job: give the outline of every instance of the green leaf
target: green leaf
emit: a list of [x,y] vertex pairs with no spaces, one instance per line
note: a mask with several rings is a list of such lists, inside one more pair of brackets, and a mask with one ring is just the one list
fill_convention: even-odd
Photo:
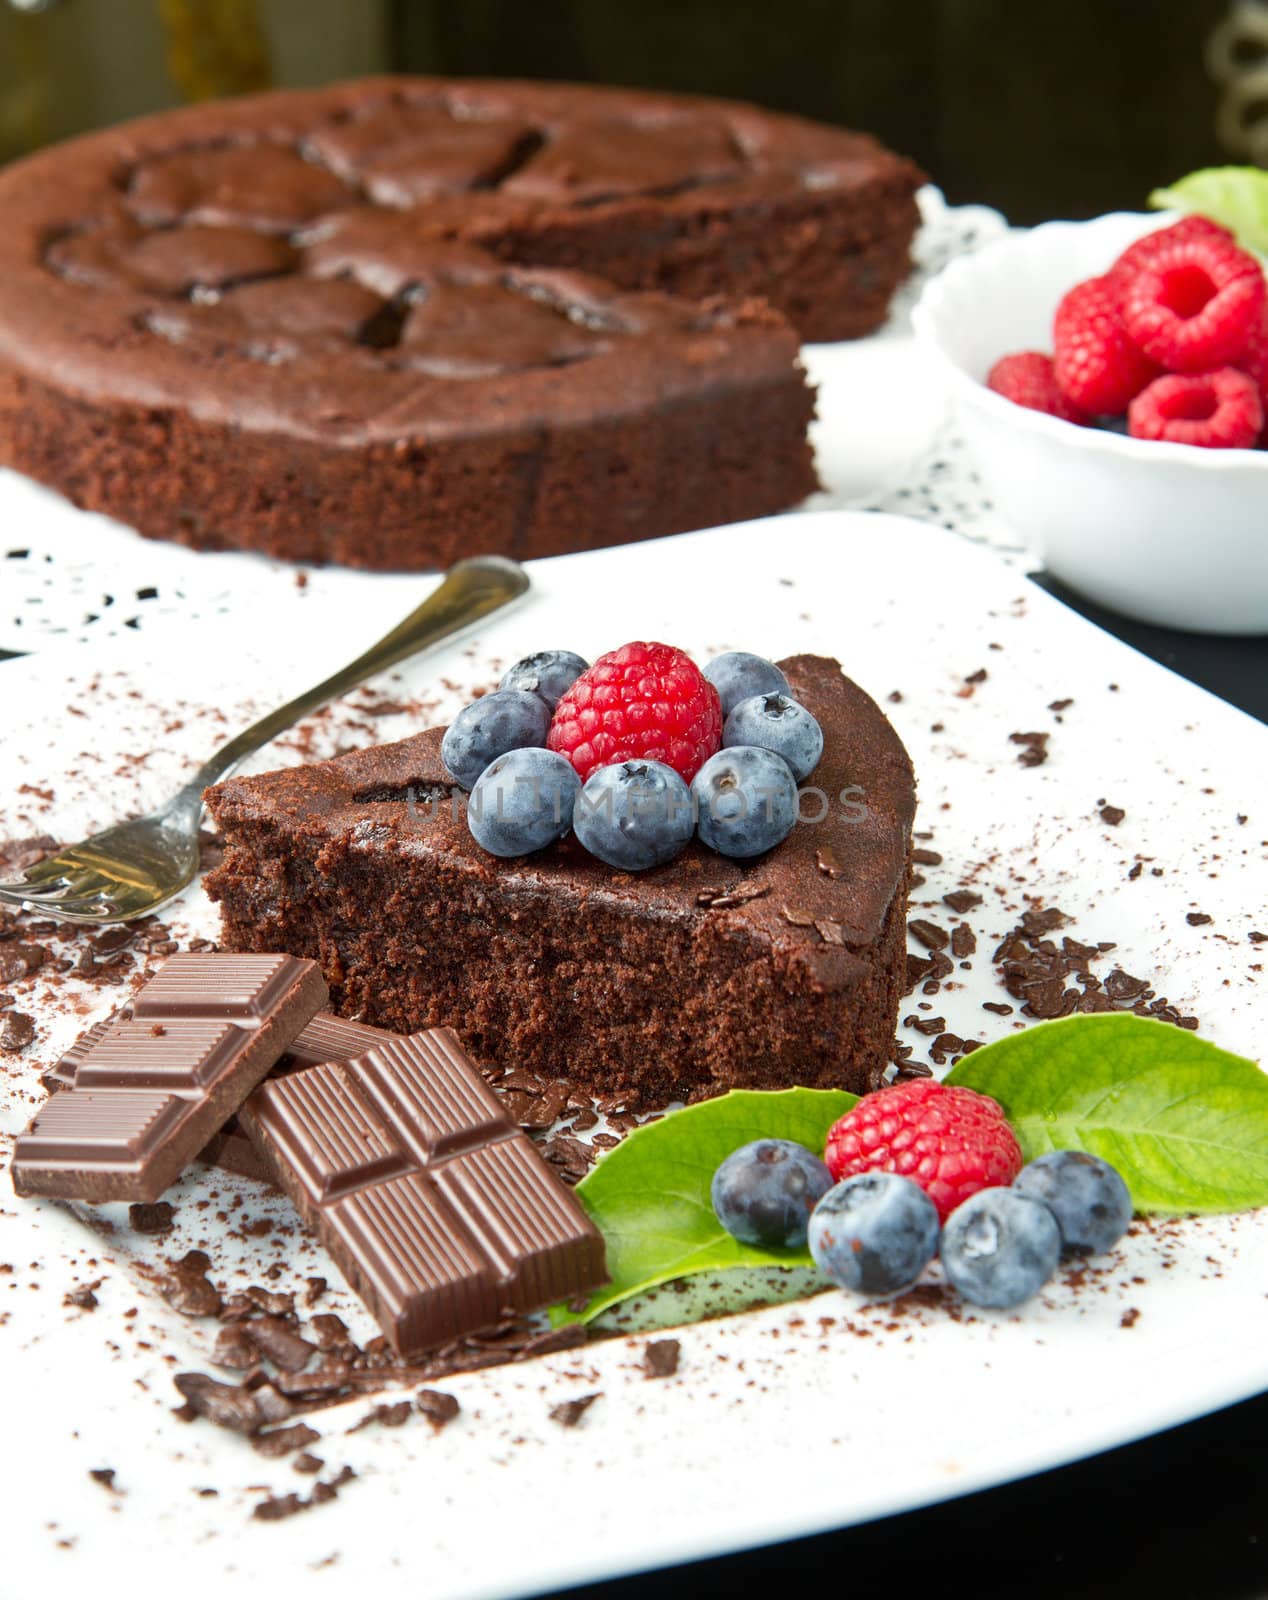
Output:
[[795,1088],[784,1092],[734,1091],[634,1130],[577,1186],[576,1193],[605,1238],[610,1281],[579,1314],[557,1307],[551,1313],[553,1325],[590,1320],[623,1299],[668,1281],[697,1273],[739,1268],[812,1265],[808,1251],[770,1252],[738,1243],[718,1223],[709,1196],[715,1168],[737,1148],[760,1137],[795,1140],[820,1155],[830,1126],[858,1101],[848,1092]]
[[1150,206],[1159,209],[1174,209],[1187,213],[1199,213],[1229,228],[1242,245],[1263,255],[1268,253],[1268,171],[1253,167],[1228,166],[1201,170],[1188,175],[1172,185],[1154,191],[1149,197]]
[[1183,1029],[1131,1014],[1094,1014],[1049,1022],[988,1045],[962,1059],[945,1081],[973,1088],[1000,1101],[1028,1160],[1053,1149],[1080,1149],[1112,1163],[1125,1179],[1138,1212],[1172,1213],[1237,1211],[1268,1204],[1268,1077],[1252,1062],[1229,1053]]

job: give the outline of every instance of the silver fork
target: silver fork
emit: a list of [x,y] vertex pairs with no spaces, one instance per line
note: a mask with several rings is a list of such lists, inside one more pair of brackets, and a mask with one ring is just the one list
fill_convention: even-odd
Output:
[[217,750],[164,806],[148,815],[115,825],[36,864],[18,881],[0,883],[0,901],[47,912],[60,919],[90,924],[128,921],[153,911],[185,887],[198,873],[199,833],[203,791],[227,776],[247,757],[305,715],[364,681],[510,603],[528,590],[531,581],[522,567],[510,560],[490,555],[461,561],[451,567],[438,587],[392,631],[339,671],[262,718]]

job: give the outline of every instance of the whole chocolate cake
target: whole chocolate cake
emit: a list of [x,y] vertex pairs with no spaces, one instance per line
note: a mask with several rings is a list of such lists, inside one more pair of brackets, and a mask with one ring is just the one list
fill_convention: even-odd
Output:
[[798,340],[854,337],[876,327],[907,268],[920,173],[867,137],[725,102],[565,86],[382,79],[170,112],[52,148],[0,174],[0,461],[156,538],[374,568],[426,568],[483,550],[528,557],[627,541],[769,513],[799,500],[816,485],[806,433],[814,402],[797,363]]
[[289,952],[319,960],[338,1011],[396,1031],[451,1025],[478,1057],[625,1096],[630,1106],[654,1106],[738,1087],[837,1086],[861,1092],[878,1084],[889,1057],[905,976],[906,904],[914,789],[911,761],[876,703],[825,657],[797,656],[781,663],[792,693],[820,722],[826,743],[801,820],[781,845],[752,860],[731,860],[693,843],[670,864],[637,874],[619,872],[588,855],[572,836],[533,856],[504,861],[484,853],[467,830],[465,800],[440,760],[441,729],[321,764],[228,781],[208,791],[207,804],[228,845],[224,861],[205,881],[223,909],[223,943],[229,949]]

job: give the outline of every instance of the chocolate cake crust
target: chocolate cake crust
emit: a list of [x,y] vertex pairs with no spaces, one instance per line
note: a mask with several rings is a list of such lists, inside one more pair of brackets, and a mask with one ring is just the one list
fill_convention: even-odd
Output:
[[[439,759],[441,729],[316,765],[229,781],[207,792],[207,804],[229,848],[206,886],[223,907],[223,943],[229,949],[282,950],[320,960],[338,1011],[398,1031],[452,1025],[477,1057],[624,1096],[630,1106],[654,1106],[740,1087],[839,1086],[860,1092],[878,1083],[889,1056],[905,976],[906,904],[915,777],[902,743],[875,703],[827,658],[800,655],[781,663],[794,693],[825,728],[825,755],[808,785],[827,800],[823,821],[803,820],[779,847],[752,862],[729,861],[696,843],[669,865],[641,874],[622,874],[591,858],[572,837],[537,855],[506,863],[486,855],[468,834],[464,801]],[[825,809],[815,794],[806,793],[803,816]]]
[[56,147],[9,168],[0,178],[0,460],[158,538],[377,568],[436,566],[481,549],[540,556],[765,514],[799,500],[816,485],[805,432],[813,402],[796,362],[798,340],[865,333],[880,320],[907,265],[919,173],[868,138],[723,102],[562,86],[382,79],[173,111]]

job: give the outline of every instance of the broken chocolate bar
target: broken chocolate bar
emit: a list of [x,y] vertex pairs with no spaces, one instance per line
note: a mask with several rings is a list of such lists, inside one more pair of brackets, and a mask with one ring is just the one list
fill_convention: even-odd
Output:
[[[322,1012],[307,1024],[268,1076],[277,1077],[310,1065],[347,1059],[381,1042],[401,1037],[388,1031]],[[253,1181],[275,1185],[275,1176],[267,1160],[233,1117],[199,1154],[200,1161]]]
[[354,1060],[316,1065],[263,1084],[242,1107],[239,1119],[304,1217],[374,1315],[390,1343],[408,1360],[447,1340],[489,1326],[510,1313],[522,1313],[590,1291],[605,1280],[603,1238],[488,1088],[451,1030],[436,1029],[406,1037],[389,1035]]
[[285,1059],[287,1065],[313,1065],[348,1059],[361,1054],[386,1041],[402,1037],[387,1030],[322,1012],[308,1023],[288,1048]]
[[98,1039],[107,1031],[114,1021],[131,1015],[131,1008],[125,1008],[121,1011],[96,1023],[77,1039],[57,1062],[41,1074],[43,1083],[50,1091],[73,1086],[78,1068]]
[[88,1033],[72,1051],[73,1083],[51,1096],[15,1145],[11,1177],[17,1194],[97,1201],[151,1201],[158,1198],[253,1090],[329,996],[316,963],[284,955],[214,954],[175,955],[136,996],[127,1015]]
[[[270,1071],[270,1076],[277,1076],[307,1065],[349,1058],[386,1039],[399,1037],[384,1030],[321,1011],[307,1024]],[[273,1175],[263,1158],[233,1117],[211,1137],[198,1156],[199,1161],[254,1181],[273,1184]],[[78,1067],[91,1047],[116,1022],[133,1018],[133,1007],[126,1005],[106,1019],[97,1022],[78,1038],[58,1061],[41,1075],[43,1083],[51,1091],[73,1087]]]

